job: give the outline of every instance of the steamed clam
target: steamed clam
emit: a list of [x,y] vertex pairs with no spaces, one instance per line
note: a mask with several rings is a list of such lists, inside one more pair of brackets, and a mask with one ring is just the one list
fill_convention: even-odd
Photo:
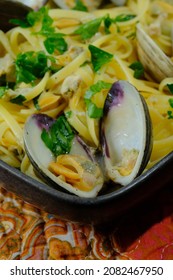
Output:
[[35,114],[29,117],[25,125],[24,132],[24,140],[26,152],[31,162],[37,171],[48,183],[56,187],[82,197],[95,197],[98,193],[110,180],[116,184],[126,185],[130,182],[143,171],[150,156],[152,144],[151,122],[146,105],[136,88],[126,81],[118,81],[112,85],[107,96],[104,107],[104,115],[100,122],[100,143],[101,155],[96,156],[96,150],[90,147],[80,138],[69,124],[65,116],[60,116],[55,120],[48,116],[43,114]]
[[[47,115],[41,114],[35,114],[30,117],[25,125],[24,136],[26,151],[31,162],[37,171],[45,181],[47,181],[52,185],[58,186],[62,189],[82,197],[95,197],[102,187],[104,182],[102,173],[100,168],[96,162],[92,150],[82,141],[83,140],[72,131],[64,116],[59,117],[56,121]],[[54,139],[54,147],[50,148],[51,135]],[[41,141],[44,137],[45,141]],[[58,140],[55,140],[56,136]]]
[[104,114],[101,126],[101,135],[103,155],[108,178],[109,178],[113,181],[122,185],[126,185],[129,183],[138,175],[143,171],[149,159],[152,147],[151,143],[152,139],[152,133],[151,122],[147,106],[144,100],[134,86],[125,81],[118,81],[112,85],[105,102],[104,109]]
[[161,49],[147,33],[144,27],[139,23],[138,23],[136,28],[137,46],[138,56],[146,71],[150,76],[158,82],[161,82],[164,78],[171,77],[173,76],[173,62]]

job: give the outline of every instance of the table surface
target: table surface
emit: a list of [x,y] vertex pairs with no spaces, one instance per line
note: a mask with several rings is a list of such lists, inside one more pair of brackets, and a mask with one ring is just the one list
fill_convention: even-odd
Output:
[[110,259],[157,260],[173,260],[173,183],[156,194],[137,208],[122,216],[119,220],[113,221],[109,230],[105,225],[101,228],[96,228],[90,225],[83,225],[76,223],[64,221],[56,216],[42,211],[16,197],[15,195],[8,192],[2,187],[0,187],[0,259],[18,259],[25,260],[29,259],[33,260],[60,259],[95,259]]

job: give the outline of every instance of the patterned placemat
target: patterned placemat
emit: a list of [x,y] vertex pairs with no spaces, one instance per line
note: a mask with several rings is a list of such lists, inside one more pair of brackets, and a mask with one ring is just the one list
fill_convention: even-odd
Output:
[[103,260],[108,259],[137,259],[141,260],[148,259],[162,259],[173,260],[173,187],[169,186],[153,197],[138,208],[123,216],[117,221],[113,221],[111,228],[107,229],[106,226],[99,229],[90,225],[82,225],[77,223],[64,221],[56,216],[42,211],[16,197],[15,195],[8,192],[2,187],[0,187],[0,260],[6,259],[10,260],[15,259],[27,260],[64,259],[99,259]]

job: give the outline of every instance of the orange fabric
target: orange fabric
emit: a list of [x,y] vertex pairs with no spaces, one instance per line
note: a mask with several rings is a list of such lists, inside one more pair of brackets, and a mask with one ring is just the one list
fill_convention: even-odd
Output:
[[3,188],[0,188],[0,259],[20,259],[25,260],[30,259],[34,260],[51,259],[102,259],[100,260],[109,259],[151,259],[162,259],[173,260],[173,188],[171,186],[163,190],[154,197],[142,205],[137,209],[123,216],[117,221],[113,221],[110,229],[103,228],[101,229],[95,228],[89,225],[82,225],[77,223],[64,221],[53,215],[46,213],[23,201]]

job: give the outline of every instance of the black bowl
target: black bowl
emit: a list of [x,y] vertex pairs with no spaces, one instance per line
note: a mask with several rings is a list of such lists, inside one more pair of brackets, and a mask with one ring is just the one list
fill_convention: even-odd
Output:
[[81,198],[71,194],[61,192],[43,183],[41,183],[30,177],[22,173],[18,170],[8,165],[2,161],[0,161],[0,180],[5,189],[15,194],[25,201],[30,203],[37,207],[50,213],[55,214],[64,219],[67,220],[84,223],[98,225],[102,225],[106,223],[109,223],[122,215],[133,207],[139,204],[143,201],[148,198],[161,188],[169,184],[173,179],[173,173],[172,169],[173,163],[173,151],[149,170],[145,172],[128,185],[119,189],[115,190],[111,188],[109,192],[101,194],[95,198]]

